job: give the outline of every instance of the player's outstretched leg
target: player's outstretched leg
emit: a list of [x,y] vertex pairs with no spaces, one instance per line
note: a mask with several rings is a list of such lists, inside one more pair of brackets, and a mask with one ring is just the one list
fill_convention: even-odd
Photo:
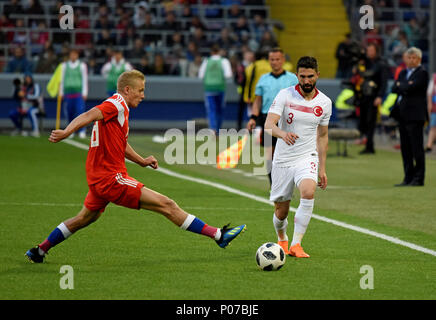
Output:
[[210,226],[195,216],[184,211],[171,199],[153,190],[143,187],[140,200],[140,204],[141,208],[153,211],[161,214],[181,228],[188,231],[206,236],[214,239],[221,248],[225,248],[229,243],[245,230],[246,226],[244,225],[232,228],[227,225],[222,228],[218,228]]
[[96,211],[92,211],[84,207],[78,214],[78,215],[64,222],[57,226],[43,242],[36,246],[28,250],[25,255],[31,262],[36,263],[42,263],[45,256],[51,248],[57,245],[66,239],[74,233],[82,228],[83,228],[95,221],[101,216],[101,212]]

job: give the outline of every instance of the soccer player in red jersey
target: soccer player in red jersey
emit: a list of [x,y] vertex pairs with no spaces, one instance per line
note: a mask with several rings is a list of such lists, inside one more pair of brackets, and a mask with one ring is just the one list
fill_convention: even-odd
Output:
[[94,222],[100,217],[109,202],[129,208],[150,210],[161,214],[182,229],[207,236],[215,240],[220,247],[224,248],[238,235],[246,228],[245,224],[231,229],[228,225],[221,228],[216,228],[208,225],[196,217],[184,211],[171,199],[146,187],[141,183],[128,175],[125,163],[125,158],[143,167],[149,166],[154,169],[158,169],[158,161],[152,156],[145,158],[136,153],[127,141],[129,130],[129,108],[136,108],[144,98],[145,78],[143,74],[135,69],[119,75],[117,86],[117,93],[99,105],[78,116],[63,130],[53,130],[49,138],[49,142],[56,143],[66,138],[76,131],[94,122],[86,164],[86,172],[89,189],[82,208],[76,216],[63,222],[52,231],[45,241],[25,252],[27,257],[32,262],[41,263],[49,249],[63,241],[76,232]]

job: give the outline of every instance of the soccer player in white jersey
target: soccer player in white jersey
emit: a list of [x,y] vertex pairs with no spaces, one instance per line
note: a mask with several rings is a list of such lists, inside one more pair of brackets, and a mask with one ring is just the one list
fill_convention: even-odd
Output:
[[[326,155],[328,143],[328,125],[332,110],[332,101],[315,87],[319,76],[317,60],[312,57],[305,56],[299,59],[297,66],[297,72],[298,84],[281,90],[277,95],[269,110],[265,124],[265,129],[278,139],[274,154],[272,169],[272,182],[270,198],[275,204],[273,222],[278,238],[278,242],[287,254],[300,258],[309,258],[308,254],[304,252],[301,243],[312,215],[314,204],[314,196],[317,185],[323,189],[327,187],[326,164]],[[294,231],[291,244],[288,250],[287,219],[291,199],[296,185],[300,193],[300,202],[294,218]]]

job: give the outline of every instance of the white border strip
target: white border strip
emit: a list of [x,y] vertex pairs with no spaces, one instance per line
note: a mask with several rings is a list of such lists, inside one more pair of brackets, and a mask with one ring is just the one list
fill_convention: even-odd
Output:
[[[403,246],[417,251],[436,256],[436,251],[411,243],[401,240],[397,238],[380,233],[364,228],[352,225],[339,221],[314,214],[311,216],[318,220],[351,230],[385,240],[389,242]],[[160,167],[157,171],[170,176],[210,186],[222,190],[263,203],[271,205],[275,205],[270,201],[268,199],[244,192],[240,190],[217,183],[177,173],[165,168]],[[64,142],[84,150],[88,150],[88,146],[74,140],[66,139]],[[294,212],[297,210],[291,207],[290,210]],[[126,159],[126,162],[134,163],[127,159]]]

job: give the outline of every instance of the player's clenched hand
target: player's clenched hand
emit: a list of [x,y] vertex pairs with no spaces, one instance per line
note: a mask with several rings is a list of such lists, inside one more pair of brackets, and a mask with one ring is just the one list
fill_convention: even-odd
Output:
[[285,132],[282,138],[286,144],[291,145],[293,145],[299,137],[299,136],[291,132]]
[[154,169],[157,169],[158,167],[158,162],[154,156],[150,156],[146,158],[145,158],[142,164],[143,167],[149,166]]
[[321,189],[325,190],[327,186],[327,178],[326,173],[322,173],[320,172],[319,174],[318,185]]
[[49,141],[55,143],[56,143],[64,139],[68,136],[65,131],[66,130],[52,130],[51,135],[50,133]]

